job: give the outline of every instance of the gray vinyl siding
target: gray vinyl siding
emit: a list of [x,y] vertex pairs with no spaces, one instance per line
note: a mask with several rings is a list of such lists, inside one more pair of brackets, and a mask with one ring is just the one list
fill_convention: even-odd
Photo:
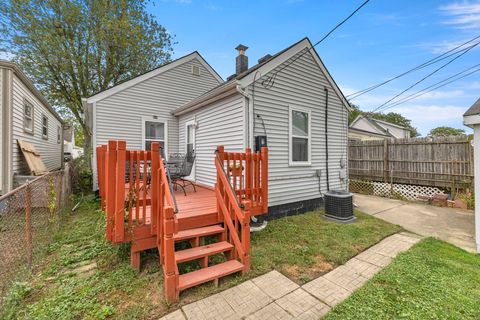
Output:
[[[62,152],[62,141],[57,142],[57,127],[61,125],[60,121],[50,112],[16,75],[14,74],[12,91],[13,117],[12,125],[13,129],[12,149],[13,151],[13,174],[30,174],[30,171],[22,153],[18,146],[17,139],[23,140],[32,143],[49,171],[61,168],[63,159]],[[33,135],[24,131],[24,99],[28,100],[34,106],[34,130]],[[42,114],[48,118],[48,139],[42,138]]]
[[180,143],[179,148],[180,152],[185,152],[185,126],[187,122],[195,119],[199,127],[196,129],[195,144],[196,157],[195,164],[195,180],[197,183],[213,187],[216,179],[216,173],[214,161],[215,152],[217,145],[223,145],[228,152],[241,152],[244,148],[244,128],[245,124],[244,109],[244,97],[236,93],[235,95],[214,103],[208,106],[179,117],[179,139]]
[[[275,83],[271,88],[264,88],[261,84],[262,80],[258,81],[255,88],[254,107],[255,114],[260,114],[264,121],[268,139],[269,153],[269,206],[272,206],[320,197],[322,193],[326,191],[325,138],[325,98],[324,87],[328,88],[329,93],[328,118],[329,180],[331,189],[347,189],[347,180],[340,180],[340,163],[342,156],[347,164],[347,125],[348,113],[340,98],[333,89],[311,54],[307,53],[302,57],[279,73],[276,78]],[[289,166],[289,107],[301,107],[311,109],[311,165],[299,167],[295,166]],[[264,135],[264,130],[261,122],[254,115],[255,123],[254,135]],[[321,170],[320,182],[316,174],[317,169]],[[252,91],[250,86],[248,91],[251,96]]]
[[[96,102],[93,108],[95,120],[95,134],[96,138],[95,145],[105,144],[111,139],[120,140],[126,140],[128,149],[143,149],[142,132],[142,117],[149,117],[156,116],[160,120],[166,120],[168,129],[167,144],[168,153],[178,152],[178,120],[171,112],[219,84],[218,80],[207,70],[199,60],[195,58],[176,67]],[[200,66],[200,76],[192,75],[192,65]],[[94,187],[96,188],[96,165],[94,161]]]

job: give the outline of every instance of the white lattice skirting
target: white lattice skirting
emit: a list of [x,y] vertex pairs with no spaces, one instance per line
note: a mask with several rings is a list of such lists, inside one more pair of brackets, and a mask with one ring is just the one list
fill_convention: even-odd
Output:
[[[421,186],[401,184],[393,184],[378,182],[367,182],[361,181],[367,184],[373,185],[373,195],[388,197],[393,194],[397,194],[409,200],[418,200],[420,196],[432,197],[437,194],[444,194],[443,191],[436,187]],[[393,193],[392,190],[392,186],[393,188]]]

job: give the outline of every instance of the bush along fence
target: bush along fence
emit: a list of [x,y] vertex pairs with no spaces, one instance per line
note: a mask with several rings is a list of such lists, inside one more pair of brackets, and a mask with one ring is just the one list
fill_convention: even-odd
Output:
[[[414,138],[410,139],[361,141],[349,141],[349,165],[350,191],[413,200],[432,198],[436,195],[442,195],[447,192],[449,200],[460,199],[470,206],[473,201],[471,194],[473,187],[473,149],[471,145],[472,136],[460,136]],[[447,202],[446,196],[442,196],[446,204]]]
[[[69,164],[63,170],[55,171],[36,178],[0,197],[0,297],[3,297],[10,286],[15,281],[21,281],[29,274],[36,260],[41,257],[47,244],[51,241],[52,236],[60,224],[60,208],[68,207],[71,193],[71,170]],[[0,304],[3,299],[0,298]]]

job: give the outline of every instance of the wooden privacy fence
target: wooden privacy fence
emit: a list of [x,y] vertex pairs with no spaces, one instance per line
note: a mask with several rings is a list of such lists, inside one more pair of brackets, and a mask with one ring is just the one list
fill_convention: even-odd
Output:
[[462,136],[416,138],[392,140],[356,141],[349,141],[349,175],[350,179],[364,180],[438,187],[443,188],[464,189],[473,187],[473,148],[471,144],[471,136],[462,135]]

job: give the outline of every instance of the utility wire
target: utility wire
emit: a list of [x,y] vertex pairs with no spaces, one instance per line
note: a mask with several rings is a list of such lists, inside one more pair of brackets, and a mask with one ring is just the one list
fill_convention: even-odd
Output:
[[315,47],[322,42],[327,38],[336,30],[345,23],[351,18],[367,4],[370,0],[366,0],[349,15],[339,23],[311,47],[296,57],[288,63],[283,66],[279,69],[272,75],[263,81],[262,84],[265,87],[271,87],[274,85],[277,74],[292,64],[299,59],[304,55],[309,52]]
[[[440,88],[454,82],[469,76],[475,73],[480,71],[480,67],[480,64],[463,71],[459,73],[454,76],[448,78],[424,89],[419,91],[418,92],[390,105],[386,106],[382,111],[386,110],[404,103],[417,98],[425,94]],[[479,68],[468,73],[462,76],[444,83],[443,82],[467,71],[468,70],[472,69],[475,67],[479,67]],[[430,90],[426,90],[429,89],[430,87]],[[444,84],[439,84],[442,83]]]
[[387,107],[388,107],[394,104],[400,103],[419,93],[427,90],[435,86],[443,83],[460,75],[478,67],[480,67],[480,64],[478,64],[473,66],[455,74],[441,81],[435,83],[420,90],[401,99],[391,104],[384,106]]
[[410,73],[421,69],[436,63],[445,59],[451,56],[459,53],[463,51],[468,50],[468,47],[462,49],[457,52],[453,52],[467,44],[472,42],[480,38],[480,35],[467,41],[461,44],[456,47],[449,50],[438,56],[423,63],[419,65],[396,76],[384,81],[361,90],[345,96],[351,100],[371,91],[390,82],[406,75]]
[[431,76],[436,73],[467,53],[472,49],[477,46],[480,42],[479,42],[474,45],[470,46],[467,50],[458,55],[430,73],[407,88],[382,104],[370,112],[376,112],[378,111],[395,99],[404,93],[408,91]]

